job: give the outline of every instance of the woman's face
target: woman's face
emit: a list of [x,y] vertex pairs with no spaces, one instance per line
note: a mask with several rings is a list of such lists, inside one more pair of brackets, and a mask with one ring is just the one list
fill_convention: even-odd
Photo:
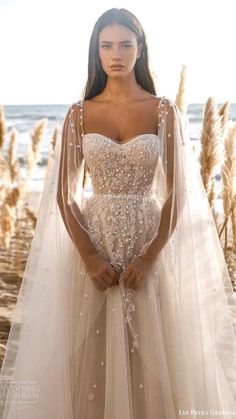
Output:
[[[107,26],[99,33],[98,44],[98,51],[101,62],[102,67],[105,72],[108,76],[115,77],[122,77],[133,71],[134,65],[135,67],[136,60],[140,55],[142,44],[137,45],[137,39],[134,33],[123,25],[117,24],[116,23],[111,25]],[[121,67],[114,67],[118,65]]]

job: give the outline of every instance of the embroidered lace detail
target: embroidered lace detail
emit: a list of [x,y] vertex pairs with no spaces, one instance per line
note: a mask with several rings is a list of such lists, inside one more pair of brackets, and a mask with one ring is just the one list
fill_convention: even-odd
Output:
[[108,259],[117,271],[122,271],[139,252],[143,245],[153,237],[157,230],[160,211],[152,195],[152,189],[155,171],[159,157],[158,136],[149,134],[138,136],[125,146],[121,147],[107,138],[98,134],[87,134],[83,139],[83,153],[90,170],[93,190],[93,194],[86,202],[83,213],[91,233],[91,240],[104,257]]
[[94,193],[128,194],[150,194],[155,170],[159,155],[159,140],[156,135],[148,134],[137,136],[127,143],[123,144],[117,144],[110,139],[99,134],[86,134],[83,139],[83,154],[90,170],[93,186]]

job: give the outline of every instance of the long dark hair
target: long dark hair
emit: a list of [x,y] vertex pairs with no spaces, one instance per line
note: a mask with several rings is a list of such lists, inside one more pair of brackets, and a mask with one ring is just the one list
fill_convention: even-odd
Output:
[[136,36],[138,44],[142,43],[143,45],[140,58],[137,59],[134,69],[137,82],[144,89],[152,94],[156,95],[156,91],[153,79],[150,72],[148,62],[148,51],[145,34],[141,24],[135,16],[129,10],[122,8],[112,8],[103,13],[96,22],[90,39],[89,47],[88,76],[84,91],[84,100],[89,99],[97,95],[102,92],[106,84],[107,79],[107,75],[102,68],[98,51],[98,37],[101,30],[105,27],[114,23],[116,23],[124,26],[131,30]]

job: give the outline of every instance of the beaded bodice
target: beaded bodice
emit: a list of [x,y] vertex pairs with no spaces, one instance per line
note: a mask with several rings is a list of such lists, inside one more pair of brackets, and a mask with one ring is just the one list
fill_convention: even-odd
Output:
[[120,143],[116,141],[97,133],[88,133],[83,136],[83,154],[90,170],[94,193],[99,194],[118,194],[143,195],[150,194],[155,170],[157,164],[159,153],[159,140],[157,134],[143,134],[135,137],[124,143]]
[[138,254],[144,244],[152,238],[157,229],[159,210],[155,201],[152,197],[152,187],[159,154],[159,137],[154,134],[142,134],[122,144],[97,133],[90,133],[83,136],[83,151],[84,157],[90,169],[93,190],[93,194],[88,200],[84,209],[84,216],[91,232],[91,239],[104,258],[108,258],[118,272],[127,267],[133,257]]

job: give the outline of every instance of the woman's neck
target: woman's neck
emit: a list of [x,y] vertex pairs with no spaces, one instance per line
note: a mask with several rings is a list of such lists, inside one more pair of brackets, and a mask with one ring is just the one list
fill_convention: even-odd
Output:
[[103,100],[111,101],[117,101],[121,103],[125,102],[128,100],[136,99],[142,95],[142,88],[138,84],[136,80],[135,75],[130,74],[129,76],[125,77],[118,77],[114,78],[108,77],[106,85],[101,95],[103,98]]

